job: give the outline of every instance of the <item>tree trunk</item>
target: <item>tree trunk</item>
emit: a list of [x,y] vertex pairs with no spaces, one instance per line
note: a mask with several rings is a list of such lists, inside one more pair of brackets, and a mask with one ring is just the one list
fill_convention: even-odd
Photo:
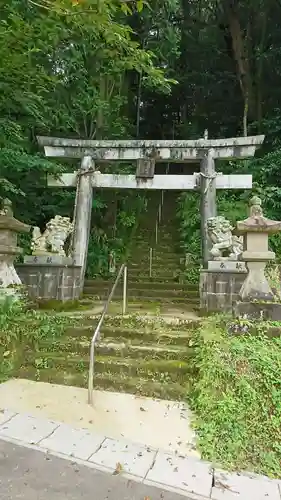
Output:
[[244,135],[247,135],[247,124],[248,118],[251,120],[256,120],[257,116],[256,99],[253,82],[253,78],[249,58],[249,53],[247,43],[247,36],[249,36],[249,30],[245,36],[241,25],[238,12],[237,0],[224,0],[224,10],[228,26],[229,33],[231,37],[233,54],[236,63],[238,80],[240,85],[244,103],[243,122]]

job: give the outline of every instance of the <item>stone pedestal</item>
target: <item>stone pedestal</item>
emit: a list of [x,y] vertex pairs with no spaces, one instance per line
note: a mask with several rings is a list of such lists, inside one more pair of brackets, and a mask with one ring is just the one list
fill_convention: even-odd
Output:
[[43,256],[26,256],[24,260],[24,264],[17,266],[17,270],[23,283],[27,286],[28,293],[31,298],[41,301],[47,301],[56,300],[61,301],[78,300],[82,292],[81,287],[81,267],[74,265],[71,258],[51,254]]
[[30,226],[23,223],[14,218],[12,209],[11,202],[6,199],[0,212],[0,295],[7,295],[16,294],[12,287],[22,284],[20,278],[17,273],[14,266],[14,261],[17,256],[22,253],[22,249],[17,246],[17,233],[24,232],[30,232],[31,228]]
[[200,277],[200,306],[201,314],[205,314],[217,312],[232,312],[233,306],[238,299],[238,295],[242,284],[244,282],[247,272],[244,262],[228,261],[208,261],[208,269],[201,270]]
[[[234,306],[233,310],[236,317],[245,318],[261,321],[281,321],[281,303],[267,301],[267,302],[242,301],[238,301]],[[280,337],[280,331],[278,335]]]
[[73,224],[68,217],[62,217],[57,215],[47,223],[45,231],[41,233],[40,229],[36,227],[33,230],[33,235],[31,247],[34,254],[24,257],[24,264],[16,267],[23,282],[27,287],[28,293],[31,298],[40,301],[62,301],[77,300],[82,292],[81,271],[81,266],[76,264],[72,257],[67,257],[65,253],[65,244],[68,237],[72,234],[73,228]]

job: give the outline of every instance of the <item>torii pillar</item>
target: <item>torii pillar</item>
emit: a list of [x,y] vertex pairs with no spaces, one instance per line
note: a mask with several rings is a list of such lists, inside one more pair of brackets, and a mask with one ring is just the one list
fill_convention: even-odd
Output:
[[93,196],[93,192],[91,175],[94,171],[95,164],[90,156],[84,156],[81,162],[81,166],[77,182],[74,218],[74,230],[72,242],[72,246],[73,264],[77,266],[81,267],[81,280],[83,283],[85,274],[88,250],[89,236],[91,224],[91,220]]
[[210,217],[214,217],[217,215],[216,192],[216,179],[215,162],[214,157],[215,153],[213,149],[209,149],[206,153],[200,164],[200,173],[201,177],[200,181],[201,189],[201,236],[202,258],[204,267],[206,266],[209,259],[210,241],[207,230],[207,221]]

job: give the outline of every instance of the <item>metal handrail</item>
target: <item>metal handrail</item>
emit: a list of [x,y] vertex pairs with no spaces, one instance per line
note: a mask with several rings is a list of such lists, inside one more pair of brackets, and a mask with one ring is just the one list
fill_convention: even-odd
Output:
[[113,296],[119,281],[122,275],[124,274],[123,293],[123,304],[122,313],[125,314],[126,312],[127,283],[127,266],[124,262],[120,268],[117,276],[113,286],[104,306],[99,322],[96,328],[93,336],[91,341],[90,352],[89,376],[88,381],[88,404],[93,405],[93,378],[94,374],[95,352],[95,345],[96,341],[100,339],[100,330],[102,325],[109,306],[111,300]]

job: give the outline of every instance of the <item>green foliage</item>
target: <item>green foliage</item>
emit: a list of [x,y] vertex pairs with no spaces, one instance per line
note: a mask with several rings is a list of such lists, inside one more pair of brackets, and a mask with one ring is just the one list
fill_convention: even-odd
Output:
[[[198,373],[191,399],[193,408],[196,413],[196,427],[199,439],[199,445],[203,458],[210,460],[229,470],[247,469],[260,473],[281,477],[280,419],[281,415],[281,386],[279,374],[281,367],[281,338],[269,338],[263,333],[264,327],[250,322],[234,323],[223,317],[213,317],[204,321],[195,339],[195,365]],[[240,336],[230,335],[227,331],[237,331],[237,328],[246,335]],[[247,335],[250,330],[255,335]]]
[[185,280],[190,283],[197,283],[199,279],[200,260],[201,250],[200,223],[200,217],[199,204],[200,202],[198,193],[189,194],[183,193],[178,197],[177,212],[177,217],[179,222],[180,240],[181,247],[186,257],[186,262],[184,276]]
[[[94,1],[73,2],[66,0],[51,2],[42,0],[38,2],[15,0],[11,1],[4,0],[1,11],[0,30],[0,41],[1,51],[0,72],[2,76],[0,103],[1,118],[0,123],[0,197],[9,196],[14,203],[16,215],[43,228],[46,221],[55,214],[68,215],[73,211],[74,195],[65,191],[56,193],[46,189],[46,173],[59,173],[63,169],[57,162],[44,159],[37,151],[36,134],[75,136],[90,138],[124,137],[130,124],[123,111],[128,98],[125,92],[127,73],[132,71],[141,72],[155,88],[169,91],[170,85],[161,68],[157,68],[157,63],[152,52],[144,49],[133,38],[133,32],[121,12],[119,2],[105,1],[101,4]],[[137,2],[137,10],[142,11],[145,2]],[[68,169],[78,168],[75,162],[68,162]]]
[[95,200],[95,212],[93,215],[93,222],[89,240],[87,268],[86,272],[88,277],[94,277],[98,275],[105,277],[109,277],[109,266],[110,256],[113,256],[116,264],[117,265],[127,259],[130,253],[130,246],[133,241],[133,237],[138,227],[140,214],[146,210],[146,200],[145,196],[137,195],[133,192],[127,192],[127,194],[119,197],[116,200],[111,217],[111,224],[108,224],[107,211],[108,213],[108,204],[100,198]]
[[9,296],[4,300],[0,299],[0,383],[12,376],[16,375],[17,371],[24,362],[25,354],[28,350],[36,351],[41,340],[47,339],[53,341],[61,337],[67,325],[73,325],[74,319],[61,316],[48,315],[28,308],[28,304],[24,301],[14,300]]
[[182,193],[178,200],[178,205],[177,214],[179,219],[180,225],[181,244],[184,251],[190,253],[199,257],[200,253],[200,225],[201,221],[200,214],[200,195],[197,193]]

